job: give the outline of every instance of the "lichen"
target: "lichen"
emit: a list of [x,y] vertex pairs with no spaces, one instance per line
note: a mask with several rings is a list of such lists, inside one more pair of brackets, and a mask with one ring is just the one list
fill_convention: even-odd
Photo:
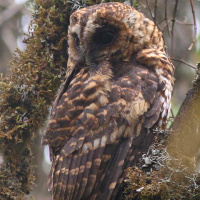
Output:
[[156,140],[147,153],[142,156],[142,157],[135,167],[132,167],[127,170],[128,175],[126,180],[124,181],[123,194],[121,199],[132,200],[177,200],[181,199],[190,200],[200,199],[200,178],[198,173],[194,169],[195,164],[194,159],[180,155],[176,158],[170,155],[168,151],[168,146],[166,134],[168,132],[165,132],[165,136],[163,137],[162,133],[157,135]]

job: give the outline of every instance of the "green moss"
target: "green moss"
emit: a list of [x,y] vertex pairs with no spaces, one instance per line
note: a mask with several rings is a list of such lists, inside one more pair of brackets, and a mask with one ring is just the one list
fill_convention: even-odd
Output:
[[[4,164],[0,172],[0,199],[21,199],[25,194],[29,193],[34,181],[33,168],[31,164],[31,147],[33,141],[34,135],[47,117],[49,107],[62,80],[65,74],[68,55],[67,54],[67,31],[71,9],[69,6],[65,5],[63,1],[59,1],[57,4],[50,0],[46,1],[38,1],[35,1],[35,12],[29,30],[34,30],[26,36],[27,49],[23,52],[17,50],[14,58],[11,62],[11,66],[9,75],[1,80],[0,88],[1,92],[0,108],[1,116],[1,131],[0,133],[1,151],[4,157]],[[62,12],[62,22],[60,16]]]

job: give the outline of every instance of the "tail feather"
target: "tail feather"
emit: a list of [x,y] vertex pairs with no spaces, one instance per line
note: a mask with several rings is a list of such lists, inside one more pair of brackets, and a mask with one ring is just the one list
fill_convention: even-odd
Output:
[[83,196],[87,197],[88,196],[90,195],[94,187],[95,181],[96,183],[97,177],[98,172],[102,159],[102,157],[104,148],[100,147],[96,149],[94,153],[94,159],[91,170],[90,169],[90,173],[88,177],[88,181],[87,183],[86,190],[84,192]]
[[72,188],[70,198],[73,199],[76,191],[77,191],[77,185],[78,187],[77,182],[78,176],[80,171],[80,167],[82,159],[82,154],[79,154],[77,151],[78,156],[77,161],[75,168],[75,172],[73,181],[72,186]]
[[112,193],[115,189],[117,182],[124,164],[124,161],[126,157],[130,147],[132,143],[132,138],[125,138],[127,139],[123,139],[118,146],[118,148],[116,154],[114,155],[112,160],[110,160],[109,167],[110,170],[108,171],[102,184],[100,188],[100,193],[97,198],[97,200],[102,200],[102,199],[106,200],[110,200]]
[[133,164],[138,158],[137,154],[138,155],[139,155],[138,152],[139,152],[138,149],[132,146],[129,151],[128,160],[127,158],[122,169],[119,177],[117,181],[117,183],[115,189],[112,193],[110,200],[115,200],[116,197],[118,192],[119,192],[119,187],[120,187],[122,182],[124,179],[125,177],[126,179],[126,172],[127,174],[126,169],[127,169],[132,166],[133,166]]
[[79,156],[77,152],[77,151],[73,153],[73,161],[72,161],[68,177],[67,187],[68,185],[67,189],[69,187],[68,193],[69,199],[73,198],[71,197],[73,194],[75,179],[76,181],[77,175],[75,173],[77,166],[78,166],[77,163]]
[[62,155],[58,155],[60,156],[57,156],[55,161],[57,164],[55,166],[55,172],[53,176],[53,194],[57,194],[57,190],[58,191],[60,192],[62,188],[62,183],[59,178],[60,178],[60,177],[62,173],[63,158]]
[[84,196],[84,191],[85,191],[88,180],[88,178],[92,164],[94,154],[94,150],[90,150],[88,154],[88,158],[85,164],[85,169],[83,173],[83,175],[81,181],[79,190],[78,195],[80,195],[80,197],[84,197],[83,194]]
[[71,155],[67,157],[67,159],[64,158],[66,157],[62,154],[61,154],[57,162],[56,168],[55,169],[56,173],[54,174],[53,185],[54,183],[53,194],[55,200],[60,200],[61,198],[60,196],[62,195],[63,197],[63,194],[66,189],[66,185],[63,184],[63,179],[67,176],[68,176],[71,164],[71,163],[73,159]]
[[85,168],[85,164],[87,161],[89,153],[88,152],[84,154],[79,155],[81,156],[81,158],[79,168],[79,170],[76,181],[74,193],[73,198],[75,200],[80,200],[81,198],[81,196],[79,194],[80,187],[82,187],[81,184],[81,180],[82,180]]
[[114,143],[108,144],[100,138],[87,138],[89,142],[85,141],[82,147],[76,150],[70,154],[65,154],[65,146],[58,157],[57,156],[54,165],[55,167],[51,170],[54,177],[53,180],[54,185],[53,194],[54,200],[59,200],[63,199],[70,200],[114,200],[117,192],[126,174],[126,169],[132,165],[138,159],[139,155],[145,149],[146,143],[143,141],[144,137],[148,144],[151,139],[153,134],[150,134],[150,130],[143,127],[143,128],[137,130],[141,133],[136,139],[134,136],[125,138],[122,136],[116,139]]
[[[63,186],[61,191],[58,191],[55,193],[58,193],[58,199],[64,199],[67,186],[68,175],[70,172],[70,168],[71,164],[73,161],[73,157],[67,157],[69,156],[62,158],[64,159],[63,163],[64,173],[63,172],[62,176],[58,177],[61,179],[59,180],[63,182],[62,183]],[[59,193],[59,192],[60,192],[60,196]]]
[[103,181],[104,181],[106,174],[108,174],[110,160],[117,150],[118,146],[115,144],[107,144],[103,151],[102,161],[101,162],[98,172],[96,180],[97,180],[94,185],[92,193],[90,196],[89,200],[95,200],[97,196]]

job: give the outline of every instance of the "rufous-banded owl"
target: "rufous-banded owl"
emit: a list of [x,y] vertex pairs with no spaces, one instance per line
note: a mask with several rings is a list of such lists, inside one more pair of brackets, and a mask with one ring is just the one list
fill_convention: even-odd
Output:
[[115,199],[120,186],[126,175],[126,169],[136,163],[141,154],[147,151],[154,137],[153,129],[165,129],[170,111],[170,102],[173,84],[174,67],[166,54],[162,34],[154,23],[132,7],[125,4],[116,3],[104,3],[81,9],[76,11],[71,15],[68,33],[69,47],[68,51],[69,57],[67,67],[67,76],[58,93],[52,109],[50,118],[42,144],[48,144],[50,149],[52,164],[49,180],[49,188],[52,192],[52,199],[57,200],[110,200]]

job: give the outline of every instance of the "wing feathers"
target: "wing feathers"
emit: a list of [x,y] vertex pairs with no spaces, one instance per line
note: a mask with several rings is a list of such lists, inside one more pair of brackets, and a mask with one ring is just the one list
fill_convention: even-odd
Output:
[[78,165],[79,169],[79,173],[78,173],[76,182],[75,187],[75,191],[74,189],[75,194],[73,195],[73,199],[76,200],[80,200],[81,198],[79,191],[81,186],[82,188],[81,181],[84,174],[85,168],[85,164],[87,161],[89,153],[88,152],[90,151],[85,152],[83,155],[82,153],[80,154],[81,160],[79,167]]
[[74,167],[75,170],[73,180],[71,192],[70,197],[72,200],[74,196],[74,192],[77,190],[76,185],[79,172],[80,168],[80,166],[82,158],[82,154],[79,154],[77,151],[77,157],[78,155],[76,165]]
[[124,162],[127,156],[127,154],[132,143],[132,138],[121,138],[120,142],[119,142],[117,150],[110,161],[109,166],[109,167],[105,176],[106,177],[102,183],[100,190],[100,194],[97,198],[97,200],[106,199],[104,200],[109,200],[116,185],[119,177],[121,173],[122,167],[123,169]]
[[89,196],[92,191],[94,187],[95,182],[97,177],[98,171],[101,164],[102,158],[104,150],[104,147],[100,147],[100,145],[99,145],[94,152],[93,160],[91,169],[90,170],[90,171],[87,184],[86,189],[83,196]]
[[[66,92],[61,91],[62,95],[58,97],[56,104],[60,106],[58,110],[54,109],[53,115],[55,118],[64,115],[63,121],[60,119],[52,119],[52,125],[55,129],[56,135],[60,121],[66,130],[61,130],[62,135],[52,136],[53,130],[49,129],[49,137],[52,143],[52,148],[55,147],[56,139],[63,145],[53,164],[50,177],[53,177],[53,190],[54,200],[113,200],[118,188],[126,175],[125,170],[136,161],[141,151],[146,150],[154,137],[150,134],[150,130],[155,124],[159,118],[161,105],[159,100],[158,85],[158,78],[152,73],[145,68],[135,67],[131,76],[137,77],[130,80],[129,73],[112,84],[110,93],[106,88],[109,88],[110,82],[103,82],[100,75],[96,75],[97,81],[95,78],[88,78],[89,74],[84,77],[84,71],[77,75],[69,85]],[[52,178],[50,178],[49,185],[52,186]],[[81,92],[81,87],[85,92]],[[64,143],[61,138],[65,138]]]
[[77,163],[79,155],[78,156],[78,152],[74,152],[73,155],[73,161],[71,165],[70,172],[68,176],[68,181],[67,185],[69,186],[68,195],[70,200],[71,199],[73,194],[74,189],[74,185],[77,177],[76,172],[76,168],[78,167],[78,163]]
[[72,156],[66,157],[64,154],[63,156],[63,163],[62,168],[63,166],[63,171],[62,175],[59,176],[59,181],[62,182],[62,187],[60,191],[59,190],[55,191],[56,196],[55,194],[56,197],[57,195],[57,199],[64,199],[65,195],[65,192],[68,184],[67,180],[69,179],[67,179],[69,172],[70,174],[70,168],[72,161],[73,163],[73,158]]
[[[61,192],[63,190],[62,188],[63,184],[63,180],[64,174],[66,177],[66,173],[69,173],[65,171],[68,170],[69,170],[71,161],[71,156],[68,157],[68,162],[65,161],[67,160],[65,160],[63,155],[61,154],[57,159],[57,163],[55,167],[55,171],[53,181],[53,194],[55,198],[55,200],[58,200]],[[64,187],[66,187],[65,185]]]
[[84,194],[88,180],[88,178],[92,164],[93,154],[94,156],[94,150],[90,150],[88,154],[88,157],[86,162],[85,163],[85,170],[84,170],[82,178],[80,184],[81,187],[79,189],[78,195],[80,195],[80,197],[85,197]]

